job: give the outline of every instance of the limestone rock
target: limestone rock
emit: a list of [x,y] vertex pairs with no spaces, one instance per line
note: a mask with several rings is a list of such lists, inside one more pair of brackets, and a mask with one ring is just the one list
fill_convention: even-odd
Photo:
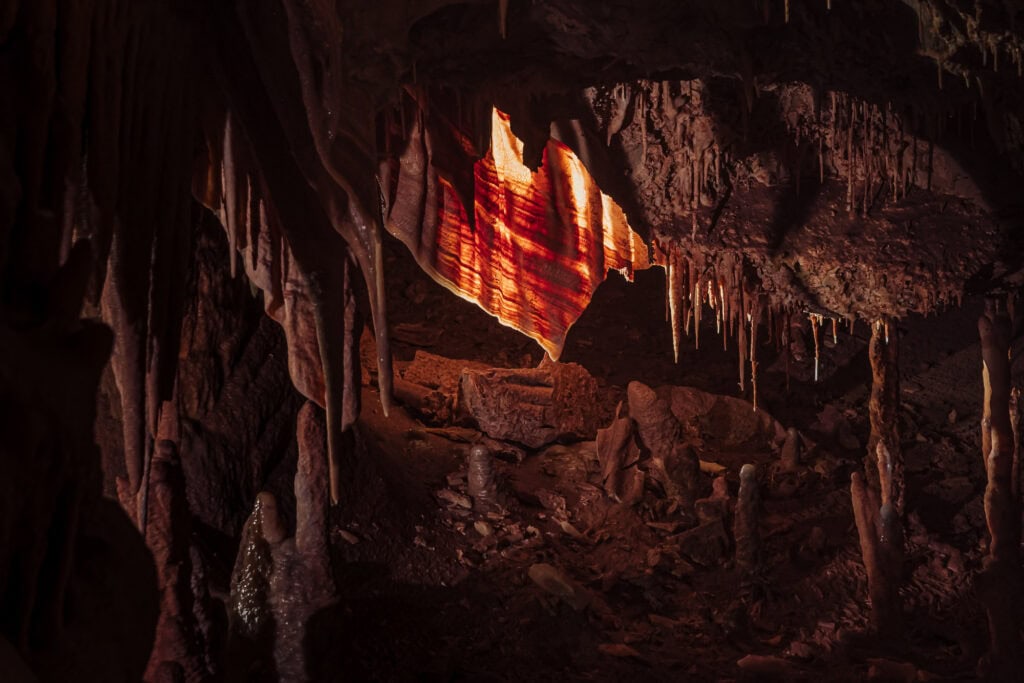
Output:
[[476,421],[482,431],[492,438],[513,441],[531,448],[538,448],[556,441],[593,439],[602,421],[601,403],[596,380],[581,366],[571,363],[546,363],[535,369],[516,369],[466,370],[462,373],[460,387],[460,407]]

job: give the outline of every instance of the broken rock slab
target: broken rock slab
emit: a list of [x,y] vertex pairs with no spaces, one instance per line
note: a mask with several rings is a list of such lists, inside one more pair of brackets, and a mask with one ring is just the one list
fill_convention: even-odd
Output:
[[459,404],[461,411],[473,418],[483,432],[492,438],[511,441],[536,449],[557,441],[594,439],[597,431],[606,418],[596,380],[581,366],[573,363],[546,362],[533,369],[514,369],[464,370],[461,375]]
[[418,413],[430,423],[442,425],[450,423],[458,406],[459,383],[462,372],[466,370],[486,370],[487,366],[481,363],[458,359],[451,359],[422,351],[417,351],[412,361],[401,370],[401,375],[394,378],[394,391],[397,399]]
[[615,419],[608,428],[597,430],[596,449],[601,469],[601,480],[605,492],[613,498],[629,505],[639,500],[643,494],[644,473],[637,466],[640,456],[640,451],[633,437],[633,423],[629,417]]
[[722,448],[734,448],[754,445],[779,446],[786,440],[786,429],[765,410],[754,408],[750,402],[734,397],[707,393],[691,387],[674,386],[658,389],[660,395],[670,390],[669,405],[674,416],[682,425],[696,425],[702,438]]
[[463,372],[468,370],[477,371],[485,371],[489,369],[487,365],[476,361],[448,358],[417,349],[412,361],[403,369],[402,376],[404,380],[440,392],[454,401],[458,393],[460,379]]

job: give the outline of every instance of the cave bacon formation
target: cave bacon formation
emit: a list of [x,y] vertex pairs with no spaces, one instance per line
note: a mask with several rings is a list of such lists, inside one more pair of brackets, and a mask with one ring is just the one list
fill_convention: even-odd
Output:
[[[652,266],[647,244],[629,225],[622,209],[598,187],[579,158],[566,145],[552,138],[546,143],[540,167],[532,171],[524,162],[523,143],[513,134],[508,116],[493,108],[490,124],[490,146],[482,157],[473,163],[468,136],[449,120],[441,119],[436,126],[427,126],[417,117],[400,159],[386,226],[411,250],[420,266],[443,286],[498,318],[501,322],[535,339],[553,360],[559,359],[569,327],[578,319],[610,268],[618,271],[631,281],[634,271]],[[471,190],[462,195],[458,183],[470,173],[448,173],[444,163],[453,157],[452,148],[463,153],[462,163],[472,162]]]

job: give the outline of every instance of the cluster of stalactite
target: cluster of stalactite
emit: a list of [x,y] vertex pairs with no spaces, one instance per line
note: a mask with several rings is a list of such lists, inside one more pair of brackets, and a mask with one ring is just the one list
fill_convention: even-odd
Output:
[[[966,87],[971,87],[971,81],[976,80],[980,88],[986,71],[998,72],[1002,64],[1013,69],[1018,77],[1024,72],[1024,42],[1011,30],[1012,20],[1005,24],[991,19],[1011,10],[1008,5],[1000,6],[987,0],[977,0],[973,3],[955,4],[933,0],[922,0],[908,4],[918,15],[918,37],[921,53],[935,60],[937,68],[937,84],[942,88],[945,71],[963,79]],[[963,63],[963,52],[977,52],[980,65]]]
[[[998,73],[1001,60],[1008,60],[1019,76],[1024,73],[1024,43],[1009,29],[995,30],[999,23],[988,18],[1005,10],[994,3],[983,0],[977,2],[953,4],[934,0],[920,0],[906,3],[917,15],[918,39],[921,53],[934,59],[937,67],[937,84],[941,88],[947,70],[964,80],[967,88],[972,78],[980,80],[979,70],[957,62],[959,52],[969,47],[979,52],[981,69],[990,68]],[[791,21],[791,0],[782,0],[782,14],[785,24]],[[832,0],[824,0],[826,9],[832,10]]]
[[[787,110],[786,118],[797,146],[808,145],[816,147],[819,182],[824,183],[826,173],[839,177],[846,184],[846,210],[866,214],[881,196],[896,202],[906,195],[913,185],[927,186],[931,173],[931,145],[908,133],[902,113],[893,110],[891,103],[881,106],[842,92],[828,92],[827,108],[819,106],[817,112],[808,119],[799,109]],[[798,166],[795,177],[797,192],[800,185],[800,170]]]
[[781,341],[784,329],[788,329],[787,321],[789,313],[771,305],[767,296],[744,270],[744,260],[727,253],[716,259],[713,255],[701,250],[684,251],[681,247],[670,243],[663,251],[667,277],[668,310],[675,356],[677,363],[684,333],[688,336],[692,330],[695,347],[699,350],[702,317],[705,313],[705,305],[710,306],[724,349],[728,348],[730,338],[734,340],[739,355],[739,384],[741,393],[746,389],[746,365],[750,362],[752,395],[755,408],[757,404],[757,363],[756,354],[762,318],[767,315],[769,336]]
[[[922,240],[916,225],[926,213],[942,232],[958,240],[962,227],[944,217],[952,203],[972,229],[995,238],[1000,229],[978,212],[985,201],[953,157],[937,145],[953,110],[929,114],[915,107],[878,104],[843,91],[820,91],[803,83],[756,84],[750,79],[736,80],[737,102],[723,103],[720,82],[713,97],[706,81],[637,81],[593,88],[582,93],[604,144],[628,167],[642,208],[630,216],[634,225],[651,225],[657,238],[680,243],[684,250],[723,254],[730,250],[759,274],[776,307],[827,313],[828,318],[873,320],[913,312],[926,314],[944,306],[960,305],[965,277],[979,267],[988,239],[976,241],[970,249],[938,253]],[[835,248],[836,236],[855,229],[863,233],[865,242],[885,242],[884,255],[873,267],[852,267]],[[766,191],[780,186],[808,211],[799,225],[788,226],[783,217],[761,229],[754,227],[767,208],[780,216],[792,209]],[[764,121],[764,108],[755,111],[758,100],[774,100],[779,120]],[[957,110],[957,121],[973,115]],[[837,203],[848,211],[837,214]]]
[[334,15],[315,21],[303,3],[285,1],[283,18],[267,7],[245,6],[221,14],[224,39],[218,54],[223,68],[214,79],[225,99],[212,102],[201,124],[208,154],[195,173],[196,196],[220,217],[232,248],[232,266],[239,257],[250,283],[264,292],[267,313],[283,325],[289,343],[289,369],[297,390],[326,409],[332,499],[339,501],[343,441],[359,412],[359,344],[364,309],[372,318],[377,348],[378,384],[385,413],[390,406],[391,378],[381,246],[382,231],[375,161],[373,105],[368,93],[345,82],[339,68],[341,30]]
[[[795,83],[760,87],[742,81],[739,87],[744,129],[748,128],[756,99],[767,94],[778,98],[783,121],[795,147],[788,172],[798,195],[805,167],[815,164],[819,183],[831,176],[845,183],[847,211],[866,214],[879,199],[901,200],[913,186],[930,187],[933,144],[914,135],[915,130],[940,126],[943,117],[938,117],[936,126],[927,125],[916,112],[897,111],[890,102],[883,106],[841,91],[816,92],[810,85]],[[703,80],[665,81],[637,81],[584,91],[594,113],[597,127],[605,131],[608,146],[616,135],[627,135],[629,146],[639,153],[634,166],[652,165],[651,177],[666,178],[676,213],[689,216],[694,230],[701,219],[700,208],[713,207],[731,185],[739,181],[745,170],[758,180],[758,173],[737,165],[744,160],[734,154],[736,131],[725,130],[710,106],[708,87]],[[669,155],[655,149],[662,146],[673,152]]]
[[10,214],[3,210],[8,290],[16,297],[49,279],[78,243],[88,241],[94,258],[89,301],[116,333],[112,367],[121,396],[128,487],[137,492],[143,481],[162,402],[172,396],[181,307],[175,294],[189,249],[191,205],[188,184],[197,96],[185,69],[194,48],[175,16],[165,16],[147,3],[129,5],[112,1],[61,3],[49,1],[15,4],[12,48],[24,65],[19,98],[9,98],[8,137],[20,153],[0,155],[0,163],[15,162],[11,169],[0,169],[13,193]]
[[[103,327],[78,320],[81,314],[100,318],[114,330],[111,365],[120,398],[126,477],[122,483],[134,519],[146,520],[145,481],[149,478],[161,409],[173,396],[182,311],[181,291],[190,255],[192,204],[189,186],[198,98],[191,67],[197,47],[180,16],[149,2],[39,0],[32,2],[0,2],[0,67],[7,95],[0,107],[0,257],[3,271],[0,324],[9,340],[25,335],[35,336],[39,363],[29,383],[58,402],[49,442],[61,454],[29,481],[14,477],[5,498],[60,496],[53,509],[63,520],[49,530],[50,514],[39,515],[38,537],[52,546],[45,554],[9,545],[15,557],[0,557],[6,590],[16,590],[29,610],[4,623],[3,635],[42,677],[54,681],[86,671],[99,678],[139,678],[149,654],[155,611],[150,609],[155,581],[151,562],[131,544],[139,537],[124,533],[124,516],[114,517],[101,499],[99,461],[92,434],[98,377],[111,350],[108,333],[100,345],[88,337]],[[5,429],[13,458],[39,466],[46,461],[23,449],[16,432],[31,428],[26,424]],[[32,603],[63,616],[28,639],[20,629],[37,621]],[[54,575],[43,584],[7,573],[9,560],[35,574]],[[78,387],[83,370],[66,364],[88,358],[95,374]],[[127,641],[107,630],[111,619],[123,620],[117,629],[130,632]],[[90,573],[117,586],[118,596],[87,578]],[[71,284],[79,294],[65,301],[53,296]],[[30,358],[11,349],[4,355],[16,366]],[[96,642],[125,643],[114,653]],[[27,524],[36,517],[15,515],[8,520]],[[136,577],[119,576],[117,566],[136,573]],[[139,609],[121,610],[120,601],[129,601]],[[4,378],[6,396],[15,377]],[[64,425],[76,425],[74,439]],[[98,609],[95,598],[111,601]]]
[[805,305],[773,295],[764,289],[752,265],[740,254],[729,250],[715,251],[677,242],[668,241],[660,244],[656,252],[657,263],[666,270],[666,310],[672,334],[674,356],[678,362],[684,338],[692,335],[695,348],[700,349],[702,318],[709,313],[714,316],[715,329],[721,339],[723,349],[728,350],[731,341],[737,350],[739,387],[741,393],[746,392],[749,382],[750,396],[756,410],[758,403],[758,347],[764,343],[773,344],[776,352],[788,349],[791,327],[795,316],[807,315],[812,328],[815,350],[815,381],[818,376],[822,328],[827,323],[834,340],[838,338],[840,317],[828,314],[808,311]]
[[[148,676],[201,675],[203,642],[191,617],[202,601],[189,583],[202,573],[201,561],[188,546],[189,528],[175,440],[160,433],[177,433],[176,391],[183,313],[201,201],[219,216],[230,242],[232,275],[240,258],[248,280],[265,293],[266,311],[283,325],[289,342],[289,364],[296,387],[327,410],[331,495],[337,500],[341,433],[355,421],[358,409],[360,310],[368,310],[377,322],[382,397],[388,397],[389,364],[380,261],[380,225],[373,151],[361,156],[360,143],[373,138],[372,115],[366,116],[368,135],[352,134],[349,148],[332,141],[341,124],[309,115],[341,115],[343,108],[325,98],[315,110],[301,99],[275,97],[288,86],[267,63],[263,81],[236,80],[232,101],[265,103],[272,95],[301,115],[276,119],[210,95],[211,83],[237,70],[256,72],[243,41],[259,41],[266,27],[285,28],[249,13],[247,22],[226,21],[233,60],[201,70],[199,55],[209,55],[197,39],[186,8],[179,15],[160,2],[0,2],[1,71],[13,94],[0,107],[0,244],[3,329],[89,332],[54,345],[40,337],[39,350],[52,352],[52,372],[66,371],[66,387],[39,375],[60,407],[52,411],[77,430],[62,443],[63,455],[52,465],[63,473],[45,479],[58,490],[54,514],[40,515],[39,539],[52,537],[54,552],[10,546],[37,559],[24,566],[30,571],[59,572],[59,581],[4,585],[20,594],[28,613],[18,606],[2,633],[31,665],[49,669],[91,670],[106,680],[108,668],[124,667],[125,680],[138,679],[149,655],[155,619],[151,597],[159,587],[164,608]],[[91,436],[99,371],[110,351],[109,338],[91,339],[103,327],[79,323],[85,290],[84,315],[101,318],[114,330],[110,368],[116,387],[126,477],[117,483],[120,502],[153,551],[158,567],[157,576],[99,501],[102,477]],[[72,583],[81,584],[75,547],[83,533],[96,537],[95,520],[102,520],[101,543],[123,550],[123,570],[137,573],[114,599],[94,587],[84,589],[110,600],[111,614],[82,614],[62,604]],[[36,653],[59,651],[64,638],[88,640],[90,623],[118,618],[121,598],[138,603],[137,613],[118,625],[125,651],[98,664],[70,656],[55,669]],[[314,137],[321,153],[296,168],[280,119],[293,122],[286,130]],[[285,37],[294,61],[309,74],[309,35],[297,33]],[[64,356],[89,355],[90,381],[67,391],[82,371],[65,368]],[[87,572],[117,578],[106,565],[106,553],[89,553]],[[59,619],[37,630],[49,614],[69,613],[66,629]],[[291,3],[292,28],[304,22],[299,3]],[[352,168],[362,185],[335,171]],[[250,141],[255,137],[269,142],[256,151]],[[71,286],[79,296],[54,296]],[[0,562],[23,561],[0,552]],[[47,614],[32,614],[35,603]]]
[[[732,159],[727,148],[720,144],[718,127],[708,110],[710,103],[706,83],[695,79],[679,81],[654,81],[640,80],[607,87],[589,89],[583,93],[593,110],[596,126],[604,131],[606,144],[610,146],[616,136],[622,136],[624,145],[628,144],[638,157],[629,159],[634,167],[653,166],[659,170],[651,174],[664,184],[676,215],[689,217],[692,230],[697,230],[701,209],[714,206],[729,186],[728,170]],[[660,145],[671,151],[667,155]],[[749,97],[746,105],[753,106]]]

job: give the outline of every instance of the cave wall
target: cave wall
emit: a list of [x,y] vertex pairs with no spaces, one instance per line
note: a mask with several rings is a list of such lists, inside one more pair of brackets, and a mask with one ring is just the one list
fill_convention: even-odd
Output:
[[[137,680],[147,663],[158,603],[195,614],[196,629],[213,628],[201,595],[186,596],[171,568],[188,554],[191,572],[222,572],[259,489],[270,488],[289,511],[296,416],[302,396],[323,407],[332,497],[338,503],[361,392],[359,342],[365,319],[373,326],[377,385],[386,411],[392,391],[381,242],[384,217],[408,209],[389,191],[386,172],[408,151],[414,116],[429,125],[447,111],[423,98],[407,109],[406,93],[438,85],[458,91],[466,145],[419,168],[411,181],[425,184],[444,174],[464,212],[476,199],[472,168],[485,153],[491,105],[507,111],[527,166],[537,167],[552,139],[575,153],[600,189],[616,200],[657,259],[701,275],[676,288],[699,306],[706,290],[740,322],[770,298],[784,309],[872,319],[949,305],[966,290],[1021,283],[1019,186],[1022,161],[1020,12],[1001,2],[828,3],[736,2],[541,2],[319,3],[279,0],[264,3],[149,0],[1,0],[0,5],[0,85],[13,96],[0,101],[0,344],[6,359],[0,377],[5,425],[0,564],[4,666],[32,668],[44,680],[62,680],[70,670],[91,670],[107,680]],[[866,238],[865,254],[887,253],[876,272],[834,269],[837,253],[808,247],[844,243],[836,238]],[[911,253],[923,243],[942,244],[959,229],[958,261],[913,262]],[[821,216],[810,242],[792,237],[791,227]],[[194,553],[187,539],[193,524],[211,547]],[[121,500],[123,513],[101,494]]]

